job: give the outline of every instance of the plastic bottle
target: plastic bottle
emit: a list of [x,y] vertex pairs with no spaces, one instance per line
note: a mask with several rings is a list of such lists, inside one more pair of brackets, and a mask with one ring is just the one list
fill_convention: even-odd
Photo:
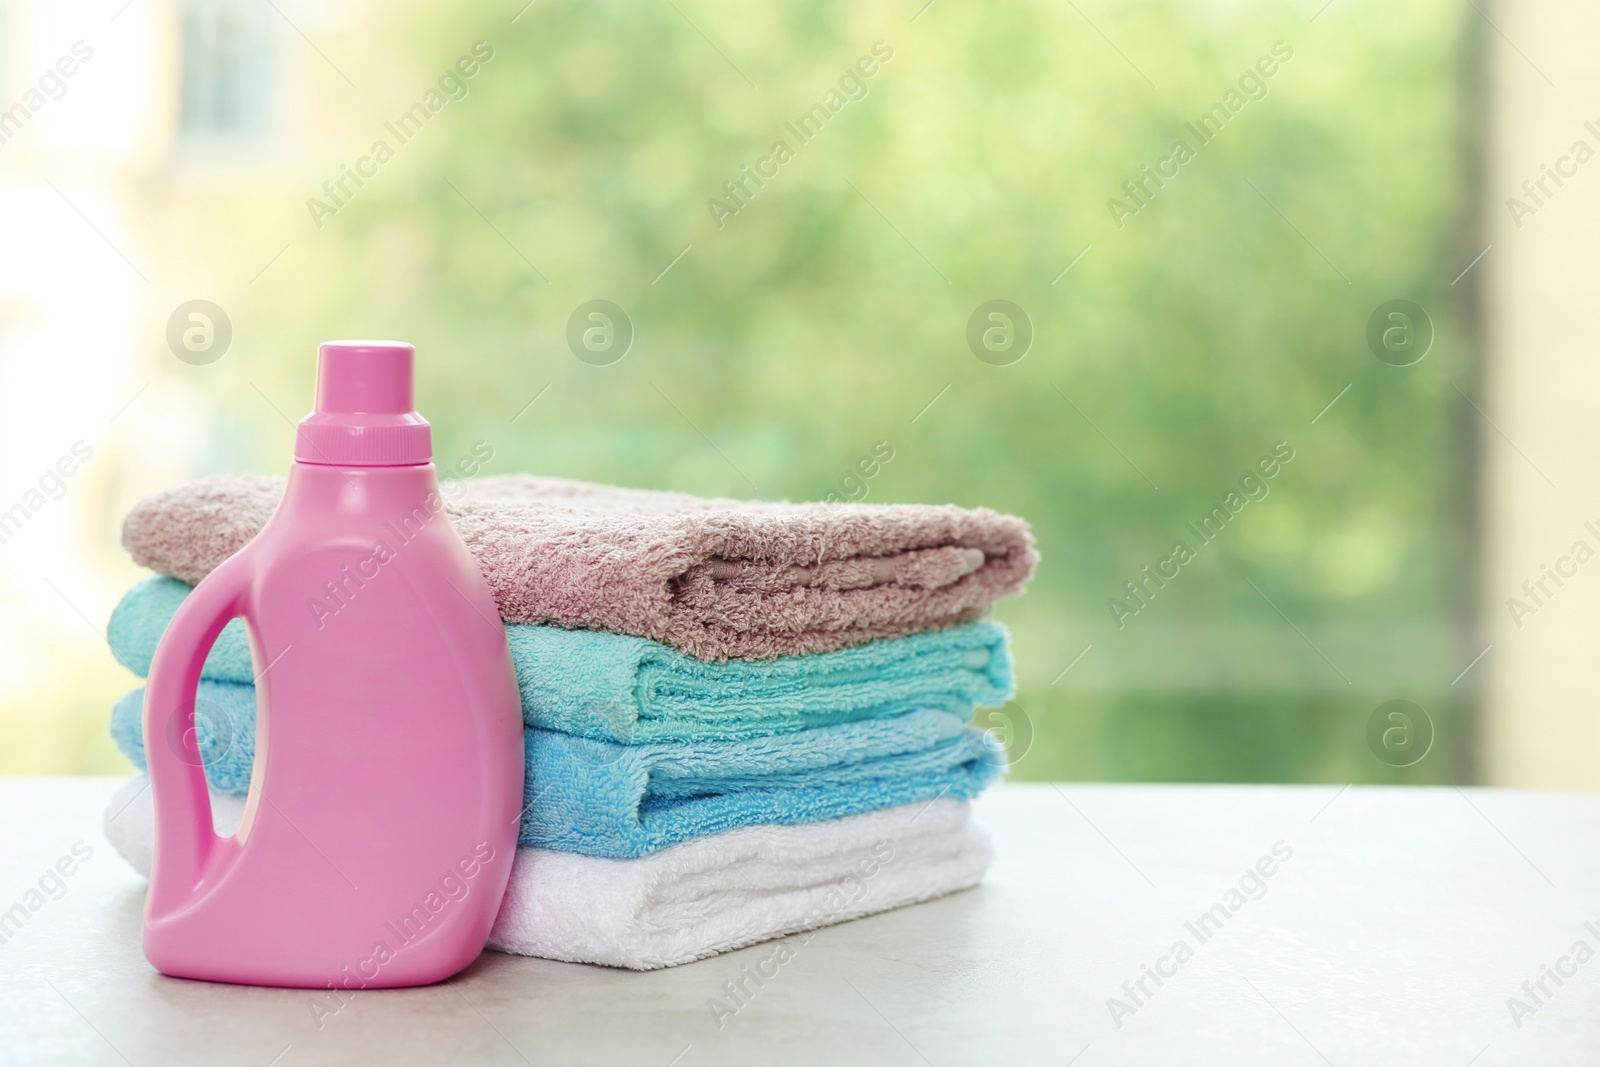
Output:
[[[482,951],[508,881],[518,832],[524,774],[522,725],[515,677],[499,612],[476,562],[442,510],[428,424],[413,409],[413,348],[393,341],[344,341],[320,346],[315,410],[300,423],[284,498],[262,532],[200,583],[169,625],[155,656],[146,691],[144,725],[156,813],[154,861],[144,923],[143,950],[152,964],[168,975],[228,982],[341,990],[426,984],[455,974]],[[193,726],[197,683],[205,657],[225,623],[244,618],[257,671],[258,738],[244,821],[234,836],[216,835]]]

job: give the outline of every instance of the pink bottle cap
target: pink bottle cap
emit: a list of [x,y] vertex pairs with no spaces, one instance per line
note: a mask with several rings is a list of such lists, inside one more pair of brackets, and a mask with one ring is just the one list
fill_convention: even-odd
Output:
[[327,465],[370,466],[416,465],[432,461],[430,425],[414,409],[414,347],[408,343],[376,340],[327,341],[319,347],[315,410],[299,423],[294,456],[298,462]]

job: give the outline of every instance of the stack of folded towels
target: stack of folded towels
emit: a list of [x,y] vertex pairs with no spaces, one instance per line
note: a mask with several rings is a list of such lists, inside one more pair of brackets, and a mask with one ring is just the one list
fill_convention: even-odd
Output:
[[[448,511],[479,563],[502,612],[521,694],[528,773],[518,855],[490,945],[506,952],[643,969],[674,965],[752,943],[932,898],[976,884],[992,859],[989,839],[969,817],[969,801],[1004,772],[1005,751],[970,723],[976,707],[1006,701],[1014,686],[1006,630],[984,617],[998,598],[1021,592],[1037,560],[1026,524],[1015,517],[955,506],[786,504],[706,499],[527,476],[479,478]],[[257,533],[282,494],[282,479],[232,475],[201,480],[142,501],[126,518],[122,541],[136,561],[158,573],[129,592],[113,613],[107,636],[118,660],[142,677],[176,608],[197,582]],[[240,620],[226,627],[205,664],[195,727],[220,833],[236,827],[254,763],[256,668]],[[133,866],[148,874],[154,814],[144,775],[126,784],[106,812],[107,835]],[[111,733],[121,750],[143,771],[142,689],[115,705]]]

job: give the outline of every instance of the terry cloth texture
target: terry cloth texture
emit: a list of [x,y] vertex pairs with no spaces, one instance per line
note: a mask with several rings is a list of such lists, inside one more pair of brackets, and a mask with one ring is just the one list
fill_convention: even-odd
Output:
[[641,859],[617,860],[530,848],[518,849],[508,890],[488,944],[504,952],[646,970],[679,964],[774,938],[929,899],[977,884],[993,859],[988,834],[968,819],[969,804],[944,798],[806,825],[751,827],[683,843]]
[[1006,756],[1002,746],[955,715],[931,709],[888,718],[816,728],[789,734],[729,741],[624,745],[541,730],[529,730],[522,844],[599,856],[638,857],[682,841],[752,825],[814,822],[937,797],[972,799],[1001,774]]
[[[969,818],[969,804],[946,798],[807,825],[750,827],[677,845],[640,859],[618,860],[523,847],[517,851],[508,888],[488,945],[507,953],[644,970],[681,964],[759,942],[938,897],[977,884],[992,860],[992,847],[986,832]],[[112,845],[137,872],[148,877],[153,849],[153,804],[147,777],[141,775],[122,785],[107,807],[103,828]],[[218,833],[231,834],[242,814],[244,799],[212,793],[213,819]],[[803,937],[787,943],[792,952],[805,945]]]
[[[626,745],[536,729],[525,730],[526,770],[521,844],[612,857],[640,856],[686,840],[751,825],[813,822],[938,797],[972,799],[1003,772],[1006,754],[1001,744],[947,711],[929,709],[888,718],[826,726],[780,735],[733,740]],[[208,782],[216,791],[238,795],[247,791],[254,759],[255,715],[253,686],[203,681],[198,692],[196,732]],[[111,735],[121,750],[141,772],[147,769],[141,719],[142,691],[135,691],[114,706]]]
[[[180,605],[193,590],[193,586],[164,576],[157,576],[140,582],[124,595],[113,610],[107,626],[107,640],[115,659],[141,678],[147,677],[160,639]],[[253,684],[255,677],[244,621],[236,618],[226,624],[205,661],[202,674],[209,680]]]
[[[735,501],[604,486],[553,478],[516,475],[476,479],[462,502],[445,504],[452,522],[476,557],[506,621],[605,630],[660,640],[701,659],[761,659],[823,651],[976,620],[1001,597],[1021,592],[1038,560],[1026,522],[1017,517],[947,505],[877,505]],[[284,491],[282,478],[234,475],[206,478],[144,499],[125,518],[122,542],[137,563],[188,582],[197,582],[260,531]]]
[[[997,705],[1012,697],[1014,681],[1006,631],[998,622],[984,621],[812,655],[714,663],[695,659],[657,642],[627,635],[519,624],[506,627],[526,723],[577,735],[632,743],[746,737],[899,714],[922,708],[946,708],[966,719],[975,705]],[[106,633],[118,660],[141,677],[147,676],[158,641],[191,587],[170,577],[153,577],[134,587],[114,609]],[[246,632],[240,619],[226,625],[204,665],[205,679],[249,684],[254,678]]]
[[[202,682],[197,694],[195,709],[195,734],[208,784],[212,789],[225,794],[243,796],[248,790],[254,754],[255,730],[255,686],[221,682]],[[147,770],[142,710],[145,691],[141,688],[125,695],[112,708],[110,735],[119,750],[141,771]],[[170,740],[174,751],[184,753],[179,735]]]

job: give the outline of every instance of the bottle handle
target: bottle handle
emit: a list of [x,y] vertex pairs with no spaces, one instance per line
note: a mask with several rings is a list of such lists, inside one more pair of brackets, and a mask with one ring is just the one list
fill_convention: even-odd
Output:
[[147,681],[143,713],[146,761],[154,797],[155,831],[147,915],[155,917],[183,907],[206,876],[223,845],[232,843],[216,834],[206,780],[195,731],[195,706],[202,669],[213,645],[228,621],[246,615],[251,574],[247,558],[241,551],[204,578],[179,607],[158,644]]

